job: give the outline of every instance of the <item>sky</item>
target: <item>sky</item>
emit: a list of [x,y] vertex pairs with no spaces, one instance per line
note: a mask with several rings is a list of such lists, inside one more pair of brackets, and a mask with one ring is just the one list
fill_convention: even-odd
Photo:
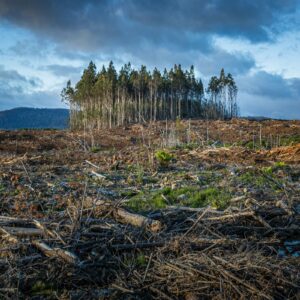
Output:
[[0,110],[18,107],[65,107],[60,98],[60,92],[70,78],[73,83],[79,80],[83,70],[92,59],[98,68],[112,60],[117,68],[130,61],[133,66],[138,68],[142,63],[149,68],[171,68],[175,63],[187,68],[194,64],[196,74],[207,85],[210,77],[219,74],[221,68],[233,74],[238,86],[238,102],[242,116],[262,116],[287,119],[300,119],[300,0],[85,0],[0,0]]

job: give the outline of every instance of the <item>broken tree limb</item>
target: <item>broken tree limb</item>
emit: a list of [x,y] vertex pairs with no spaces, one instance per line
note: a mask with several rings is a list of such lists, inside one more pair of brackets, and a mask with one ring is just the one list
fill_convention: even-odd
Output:
[[98,169],[100,169],[100,167],[91,162],[87,160],[85,160],[86,163]]
[[98,173],[92,170],[91,173],[95,176],[99,178],[104,179],[106,178],[106,176]]
[[41,236],[43,235],[43,231],[39,229],[35,228],[17,227],[11,227],[3,226],[2,229],[3,229],[10,234],[14,236],[21,237],[37,236]]
[[113,211],[113,216],[118,220],[123,223],[131,224],[131,225],[139,227],[144,227],[148,229],[153,232],[157,232],[161,230],[162,229],[162,225],[160,221],[154,220],[144,216],[137,214],[129,212],[126,210],[122,208],[115,208]]
[[253,218],[257,220],[259,222],[264,226],[269,229],[273,229],[272,228],[261,216],[253,214]]
[[2,225],[17,224],[21,225],[19,224],[30,224],[31,222],[31,220],[29,219],[24,219],[12,217],[6,216],[0,216],[0,224]]
[[254,214],[254,212],[252,211],[248,211],[244,212],[241,212],[233,214],[221,215],[223,216],[210,217],[202,219],[204,221],[219,221],[229,219],[240,218],[238,217],[253,216]]
[[36,226],[39,229],[47,236],[52,237],[50,238],[59,239],[65,246],[65,243],[62,238],[58,235],[59,234],[48,229],[42,224],[38,221],[37,220],[33,220],[33,222]]
[[157,232],[161,230],[162,229],[162,225],[160,221],[151,219],[151,218],[138,214],[130,212],[123,208],[117,207],[116,206],[117,202],[116,204],[111,201],[98,200],[94,202],[93,201],[92,206],[95,207],[99,208],[104,211],[110,211],[112,216],[118,221],[125,224],[130,224],[137,227],[143,227],[151,231],[152,232]]
[[[169,205],[171,206],[167,206],[167,209],[174,210],[185,211],[192,212],[196,212],[201,213],[207,209],[206,207],[198,208],[189,207],[185,206],[179,206]],[[223,214],[223,211],[221,211],[209,208],[209,213],[216,214]]]
[[79,260],[79,258],[74,254],[69,251],[58,248],[52,248],[45,243],[43,242],[38,241],[34,240],[36,241],[32,241],[32,244],[38,249],[42,252],[48,257],[56,257],[60,258],[66,262],[70,264],[78,264]]

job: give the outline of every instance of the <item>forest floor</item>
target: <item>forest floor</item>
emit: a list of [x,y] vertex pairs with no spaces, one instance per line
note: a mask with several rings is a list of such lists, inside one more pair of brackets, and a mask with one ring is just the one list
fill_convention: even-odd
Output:
[[229,121],[192,121],[158,122],[146,125],[134,125],[95,132],[78,132],[51,130],[0,131],[0,299],[233,299],[300,299],[300,121],[253,121],[237,119]]

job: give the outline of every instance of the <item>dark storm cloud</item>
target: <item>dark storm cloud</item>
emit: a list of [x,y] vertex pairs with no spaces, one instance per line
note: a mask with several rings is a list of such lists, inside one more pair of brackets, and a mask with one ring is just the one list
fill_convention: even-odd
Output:
[[144,63],[151,68],[157,67],[162,71],[164,67],[171,68],[176,63],[181,64],[183,68],[189,68],[192,64],[201,76],[208,77],[219,74],[221,68],[224,68],[226,72],[230,72],[234,75],[247,73],[250,69],[255,67],[255,62],[253,58],[250,54],[230,53],[218,48],[212,48],[210,52],[204,53],[200,51],[194,50],[178,52],[174,52],[170,49],[166,47],[157,48],[154,51],[150,48],[138,53],[134,56],[130,57],[129,61],[133,61],[136,63],[136,67]]
[[209,49],[209,41],[206,37],[210,34],[214,34],[243,37],[254,42],[270,40],[270,32],[280,31],[280,27],[276,25],[281,16],[295,11],[297,0],[266,0],[262,1],[238,0],[201,0],[190,0],[186,1],[174,0],[104,0],[100,1],[64,0],[33,0],[29,1],[19,0],[0,0],[0,17],[8,21],[49,37],[60,43],[80,49],[86,50],[105,49],[112,49],[116,46],[123,51],[127,51],[138,48],[145,43],[149,43],[153,45],[166,45],[180,50],[197,48],[205,50]]
[[[243,111],[266,113],[270,105],[275,102],[273,116],[280,116],[280,107],[285,107],[285,115],[297,114],[296,109],[300,102],[300,78],[285,79],[281,76],[262,72],[248,72],[255,70],[256,64],[250,54],[231,53],[217,47],[213,42],[214,35],[246,39],[252,43],[269,42],[286,30],[299,28],[299,0],[266,0],[262,1],[248,0],[86,0],[0,0],[0,22],[29,30],[31,34],[8,49],[14,56],[25,58],[30,62],[47,57],[48,61],[43,63],[49,66],[36,66],[40,70],[50,72],[56,76],[73,78],[75,72],[79,77],[81,69],[70,65],[76,61],[76,66],[82,64],[87,65],[90,60],[105,62],[112,60],[118,65],[131,61],[137,68],[141,64],[145,64],[150,68],[156,66],[160,68],[166,67],[170,68],[175,63],[180,63],[187,69],[192,63],[205,81],[212,75],[217,75],[223,66],[226,72],[232,73],[237,81]],[[35,78],[29,78],[14,70],[6,70],[0,66],[0,109],[5,100],[15,106],[57,106],[59,102],[59,91],[34,92],[35,87],[42,83]],[[64,61],[57,65],[57,58]],[[285,103],[292,107],[291,111]],[[55,62],[50,60],[55,57]],[[0,48],[0,54],[4,52]]]
[[146,24],[150,26],[156,26],[160,28],[162,26],[175,28],[179,30],[183,28],[192,32],[202,32],[233,36],[239,36],[247,38],[253,41],[258,41],[267,40],[270,38],[266,29],[270,30],[281,15],[295,12],[297,5],[297,1],[291,0],[281,1],[283,0],[267,0],[263,1],[243,0],[207,0],[171,1],[167,0],[157,1],[148,0],[136,1],[130,0],[126,6],[125,11],[129,18],[136,21],[141,24]]

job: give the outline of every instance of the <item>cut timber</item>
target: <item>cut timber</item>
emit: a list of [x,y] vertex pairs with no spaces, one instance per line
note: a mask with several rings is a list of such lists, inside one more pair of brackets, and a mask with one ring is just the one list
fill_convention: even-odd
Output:
[[114,208],[113,213],[114,217],[123,223],[130,224],[134,226],[141,227],[145,227],[151,231],[153,232],[157,232],[161,230],[162,228],[161,222],[156,220],[153,220],[144,216],[126,211],[125,209],[119,208]]
[[[167,209],[174,210],[186,211],[191,212],[196,212],[201,213],[207,210],[207,208],[205,207],[200,208],[196,208],[184,206],[167,206]],[[214,209],[208,209],[209,213],[214,214],[223,214],[223,211],[219,211]]]
[[209,217],[201,220],[206,221],[219,221],[229,219],[242,217],[249,216],[253,216],[254,214],[254,212],[252,211],[249,211],[245,212],[241,212],[233,214],[224,215],[216,217]]
[[30,224],[31,222],[31,220],[29,219],[24,219],[11,217],[5,216],[0,216],[0,224],[6,225],[7,224],[17,224],[21,225],[26,224]]
[[7,232],[12,235],[19,237],[37,236],[41,236],[43,235],[43,231],[39,229],[35,228],[17,227],[11,227],[3,226],[2,228]]
[[99,208],[104,211],[111,211],[113,217],[121,223],[130,224],[134,226],[140,227],[144,227],[149,230],[153,232],[157,232],[161,230],[162,229],[162,225],[160,221],[154,220],[150,218],[143,216],[139,214],[132,213],[122,208],[116,207],[116,204],[111,201],[97,200],[98,201],[90,202],[92,201],[87,201],[87,205],[85,206],[90,206]]
[[52,248],[45,243],[44,242],[36,241],[32,241],[32,244],[47,256],[50,257],[58,257],[62,259],[66,262],[70,264],[77,264],[79,261],[78,257],[74,254],[68,251],[58,248]]

